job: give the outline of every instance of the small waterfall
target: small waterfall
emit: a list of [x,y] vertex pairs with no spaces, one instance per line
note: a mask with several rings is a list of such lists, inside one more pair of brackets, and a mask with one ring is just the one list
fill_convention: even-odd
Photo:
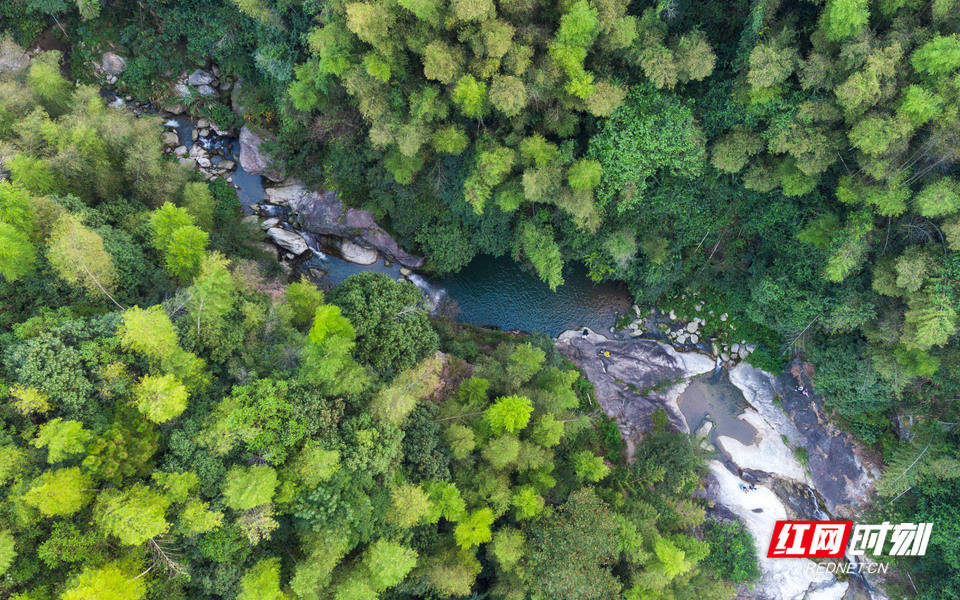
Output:
[[435,311],[446,294],[446,291],[442,288],[437,288],[430,283],[418,273],[412,273],[406,277],[419,288],[423,291],[429,303],[431,312]]

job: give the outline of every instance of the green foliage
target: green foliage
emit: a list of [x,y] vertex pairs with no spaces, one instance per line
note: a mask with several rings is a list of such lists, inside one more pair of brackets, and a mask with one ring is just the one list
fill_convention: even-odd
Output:
[[55,418],[42,425],[39,429],[35,438],[32,443],[37,448],[47,447],[47,462],[52,464],[63,460],[67,458],[85,452],[86,444],[93,438],[93,432],[86,430],[80,422]]
[[138,579],[132,569],[120,563],[109,563],[99,567],[87,567],[74,578],[62,595],[63,600],[139,600],[146,595],[146,584],[142,579]]
[[291,320],[298,329],[304,329],[312,323],[317,310],[323,302],[323,294],[317,287],[304,278],[287,286],[286,291],[286,299],[293,312]]
[[159,376],[146,376],[139,382],[134,390],[138,409],[152,422],[161,423],[176,417],[186,409],[188,393],[184,385],[177,380],[173,375],[167,374]]
[[149,539],[162,535],[170,528],[164,516],[169,502],[163,495],[141,484],[137,484],[122,490],[106,490],[98,496],[94,510],[94,519],[99,527],[106,533],[117,538],[123,545],[139,546]]
[[369,546],[365,552],[363,559],[364,565],[369,573],[369,578],[371,586],[378,591],[390,588],[400,583],[417,564],[417,554],[414,550],[399,543],[381,538]]
[[259,561],[244,573],[240,580],[240,591],[237,597],[238,600],[284,600],[288,597],[280,589],[280,560],[275,559],[264,559]]
[[572,494],[554,515],[535,524],[527,540],[529,549],[530,571],[525,578],[532,592],[546,597],[581,598],[598,598],[615,597],[620,593],[621,584],[611,571],[619,554],[618,530],[612,512],[593,490],[585,488]]
[[16,542],[12,535],[9,531],[3,530],[0,533],[0,574],[7,572],[17,555],[16,550]]
[[142,354],[155,361],[160,361],[172,356],[177,349],[177,332],[169,318],[158,304],[145,310],[135,306],[123,312],[123,322],[118,334],[120,338],[120,343],[126,348]]
[[577,453],[573,458],[573,463],[576,474],[579,479],[589,482],[595,482],[599,481],[608,475],[610,471],[609,467],[605,464],[602,457],[595,455],[586,449]]
[[705,529],[705,540],[709,545],[710,551],[707,557],[701,564],[719,574],[732,583],[742,583],[754,580],[759,576],[759,570],[757,566],[756,551],[752,537],[742,524],[734,521],[716,521],[710,523]]
[[389,520],[402,528],[410,528],[417,524],[430,510],[430,498],[418,485],[404,484],[394,488],[391,492],[391,506],[387,515]]
[[370,410],[372,415],[382,421],[399,426],[414,408],[418,400],[436,388],[440,381],[440,372],[444,364],[443,358],[437,354],[433,354],[420,363],[400,373],[390,385],[381,389],[371,402]]
[[454,535],[457,543],[461,549],[467,549],[487,542],[492,539],[491,527],[494,521],[494,513],[488,508],[481,508],[473,511],[456,525],[454,531]]
[[77,467],[70,467],[45,472],[32,482],[24,497],[25,501],[46,516],[63,516],[73,514],[82,508],[90,500],[90,491],[92,483],[89,477]]
[[484,420],[494,433],[508,432],[513,433],[525,428],[529,421],[533,406],[529,399],[521,396],[512,395],[499,398],[484,412]]
[[828,0],[821,17],[821,25],[828,39],[838,41],[854,36],[861,31],[868,25],[869,15],[868,3],[863,0]]
[[695,177],[702,171],[705,156],[703,135],[695,123],[691,110],[675,96],[655,91],[646,86],[638,86],[631,90],[624,105],[605,121],[602,130],[590,140],[589,156],[599,161],[603,174],[597,194],[600,201],[607,202],[619,195],[617,205],[620,211],[633,207],[647,185],[647,181],[662,171],[676,176]]
[[272,468],[264,464],[245,468],[237,466],[231,469],[226,475],[223,487],[224,500],[227,506],[236,510],[244,510],[267,504],[272,500],[277,484],[277,472]]
[[7,281],[12,283],[34,271],[37,258],[36,250],[27,233],[19,230],[10,224],[0,221],[0,273]]
[[352,276],[334,291],[330,298],[330,302],[339,306],[356,331],[356,355],[360,363],[372,366],[379,372],[386,374],[396,373],[412,366],[437,350],[437,335],[429,325],[426,313],[420,306],[422,292],[411,282],[396,283],[386,275],[367,272]]
[[103,238],[94,231],[82,225],[76,217],[65,215],[55,223],[48,241],[47,258],[51,266],[59,276],[69,283],[82,289],[89,294],[94,295],[102,294],[109,297],[110,291],[116,287],[116,273],[113,259],[104,246]]
[[522,223],[517,233],[517,242],[524,256],[530,261],[540,278],[553,290],[563,284],[562,270],[563,262],[560,250],[555,241],[552,230],[549,226],[539,227],[528,221]]
[[173,276],[183,281],[189,280],[197,273],[210,235],[196,226],[194,216],[184,209],[167,202],[150,216],[150,225],[153,233],[152,244],[163,253],[167,269]]

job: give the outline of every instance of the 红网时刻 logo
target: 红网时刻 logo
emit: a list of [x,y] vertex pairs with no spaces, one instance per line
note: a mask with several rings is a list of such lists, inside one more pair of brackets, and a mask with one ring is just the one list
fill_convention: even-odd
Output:
[[868,554],[875,556],[923,556],[926,551],[932,529],[932,523],[907,523],[855,524],[851,521],[818,521],[782,520],[776,522],[767,554],[768,558],[842,558],[848,553],[853,556],[862,556]]

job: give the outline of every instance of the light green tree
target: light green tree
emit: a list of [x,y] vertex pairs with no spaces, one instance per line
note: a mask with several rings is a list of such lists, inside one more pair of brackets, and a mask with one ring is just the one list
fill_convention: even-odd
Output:
[[870,15],[867,0],[828,0],[821,14],[821,27],[824,31],[827,38],[833,41],[841,41],[855,35],[867,27]]
[[33,272],[35,268],[37,255],[36,250],[28,234],[7,223],[0,221],[0,274],[9,282],[13,282]]
[[520,226],[517,232],[518,246],[534,267],[542,280],[553,290],[563,284],[562,270],[563,262],[559,248],[554,240],[552,228],[548,226],[538,227],[528,221],[524,221]]
[[911,61],[915,70],[934,76],[943,75],[951,72],[960,67],[960,37],[956,34],[945,36],[938,34],[914,51],[911,57]]
[[245,510],[270,503],[278,483],[277,473],[272,467],[265,465],[256,465],[249,467],[235,466],[227,472],[223,487],[224,502],[227,506],[236,510]]
[[516,464],[520,450],[520,441],[515,435],[506,434],[490,439],[486,444],[482,451],[482,455],[490,464],[494,469],[501,470],[506,469]]
[[70,284],[78,287],[90,294],[102,294],[115,303],[111,293],[116,286],[116,274],[112,257],[104,246],[103,240],[99,234],[83,225],[77,217],[67,214],[59,218],[51,231],[46,254],[51,266],[58,275]]
[[24,501],[35,508],[42,514],[46,516],[65,516],[77,512],[89,502],[92,489],[92,480],[76,466],[54,470],[46,471],[33,481],[24,496]]
[[236,600],[286,600],[287,596],[282,591],[280,585],[280,561],[276,558],[266,558],[259,561],[246,571],[240,580],[240,591]]
[[444,435],[447,443],[455,459],[464,459],[471,454],[476,446],[475,435],[472,429],[466,426],[459,424],[452,424],[445,430]]
[[456,522],[462,519],[466,514],[466,505],[459,490],[454,483],[447,482],[432,482],[427,485],[427,489],[430,499],[430,510],[426,518],[426,522],[437,522],[440,517],[452,522]]
[[83,428],[82,422],[71,420],[64,420],[60,418],[55,418],[42,425],[32,443],[37,448],[47,447],[47,462],[52,464],[84,452],[87,444],[94,436],[93,432]]
[[285,291],[285,297],[293,312],[292,319],[293,325],[302,330],[311,324],[318,308],[323,304],[323,293],[305,277],[300,280],[288,285]]
[[193,218],[196,224],[203,229],[208,232],[213,230],[214,218],[214,213],[216,208],[214,199],[208,184],[204,182],[189,182],[183,188],[183,205],[186,210]]
[[524,553],[524,538],[522,532],[512,527],[506,527],[500,529],[493,534],[491,548],[493,555],[500,567],[506,571],[512,571],[523,557]]
[[410,528],[420,522],[429,513],[431,508],[429,495],[418,485],[406,483],[395,487],[391,490],[391,504],[387,514],[388,520],[402,528]]
[[191,499],[186,502],[178,513],[177,529],[187,535],[195,535],[211,531],[219,527],[223,521],[223,512],[209,509],[209,504],[198,499]]
[[914,197],[914,204],[918,212],[925,217],[941,217],[953,214],[960,208],[960,186],[954,179],[944,177],[926,185]]
[[140,483],[121,489],[108,489],[99,494],[94,510],[94,520],[104,532],[115,537],[124,545],[137,546],[168,531],[170,526],[165,517],[169,502],[162,494]]
[[8,389],[9,394],[13,399],[13,405],[17,411],[26,416],[46,413],[53,409],[49,396],[44,393],[35,387],[16,384]]
[[10,567],[17,555],[16,548],[16,542],[14,537],[8,530],[0,530],[0,575],[4,574]]
[[572,462],[577,478],[583,481],[597,482],[603,479],[609,474],[610,470],[609,466],[607,466],[602,457],[594,455],[590,450],[583,450],[576,453],[572,456]]
[[464,116],[471,118],[481,118],[486,111],[488,103],[487,90],[487,86],[485,82],[479,81],[471,74],[466,74],[459,78],[452,92],[452,99],[459,107]]
[[116,562],[111,562],[99,567],[87,566],[74,578],[70,582],[61,596],[62,600],[139,600],[146,595],[146,581],[141,578],[126,565]]
[[200,262],[199,272],[188,290],[189,298],[187,305],[191,318],[202,338],[213,346],[217,345],[217,336],[223,328],[227,314],[232,310],[238,286],[228,268],[229,261],[217,251],[203,256]]
[[180,504],[186,501],[188,497],[199,485],[199,479],[195,471],[172,472],[156,471],[150,477],[163,491],[166,498],[172,503]]
[[43,106],[47,113],[55,117],[67,112],[72,94],[73,85],[61,76],[60,67],[61,52],[57,51],[48,51],[40,54],[33,59],[27,75],[27,82],[31,90]]
[[416,405],[417,401],[436,388],[440,381],[440,373],[445,363],[441,354],[433,354],[416,365],[405,370],[398,375],[390,385],[381,388],[370,404],[370,412],[377,420],[399,426]]
[[368,573],[368,580],[375,590],[382,591],[399,584],[417,564],[417,555],[416,551],[399,543],[380,538],[370,545],[365,551],[363,557],[363,563]]
[[494,433],[517,432],[525,428],[529,421],[533,409],[532,402],[524,396],[512,395],[498,398],[484,413],[484,420]]
[[543,511],[545,504],[544,498],[538,494],[535,488],[529,485],[525,485],[515,489],[511,501],[516,519],[519,521],[531,519],[537,516]]
[[152,422],[161,423],[168,421],[180,415],[187,407],[188,392],[185,386],[171,374],[149,375],[143,377],[134,389],[137,408]]
[[209,237],[208,233],[197,227],[192,225],[177,229],[171,235],[170,240],[164,251],[165,263],[168,271],[175,277],[182,281],[188,281],[199,271]]
[[155,305],[146,309],[133,307],[124,311],[122,324],[118,332],[121,344],[124,348],[140,353],[153,360],[160,361],[170,357],[178,349],[177,342],[177,332],[171,320],[159,305]]
[[495,519],[492,509],[486,508],[480,508],[473,511],[455,527],[454,534],[456,542],[461,549],[467,549],[487,542],[492,539],[492,534],[491,527]]

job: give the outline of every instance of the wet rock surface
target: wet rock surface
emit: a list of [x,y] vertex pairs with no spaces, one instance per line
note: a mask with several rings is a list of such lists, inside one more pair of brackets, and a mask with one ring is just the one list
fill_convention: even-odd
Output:
[[266,189],[267,202],[289,208],[295,214],[300,228],[315,235],[342,238],[362,247],[378,251],[393,261],[410,268],[419,268],[423,263],[423,259],[408,253],[402,249],[392,237],[376,223],[371,213],[350,207],[346,207],[334,191],[312,191],[298,181],[290,180],[282,186]]
[[807,463],[809,473],[815,487],[826,503],[828,512],[836,516],[853,516],[872,500],[875,483],[880,474],[879,467],[873,458],[868,455],[849,433],[838,430],[825,415],[822,398],[811,389],[808,397],[795,390],[795,380],[789,372],[772,378],[771,384],[777,393],[784,412],[800,437],[795,443],[805,448],[809,456]]
[[241,165],[246,172],[254,174],[259,174],[275,182],[282,181],[282,171],[274,165],[273,160],[259,147],[267,137],[256,133],[246,126],[241,128],[239,137],[240,147],[239,160]]
[[687,430],[676,403],[676,398],[685,386],[685,379],[714,370],[714,361],[703,355],[677,352],[672,347],[654,340],[638,339],[615,341],[586,329],[563,332],[557,339],[557,348],[563,355],[577,364],[595,388],[596,399],[608,416],[617,420],[629,449],[641,433],[652,425],[651,414],[659,407],[664,407],[670,420],[678,429]]
[[19,73],[27,68],[30,63],[30,56],[17,44],[11,40],[6,38],[0,38],[0,74],[9,73]]
[[[658,407],[666,410],[672,424],[681,432],[700,427],[701,444],[710,450],[717,449],[702,496],[713,504],[712,514],[743,521],[754,537],[762,575],[749,597],[764,600],[840,600],[854,593],[868,593],[860,580],[849,584],[829,574],[807,571],[810,561],[765,558],[776,519],[823,519],[853,517],[869,502],[877,473],[869,462],[862,459],[862,451],[849,435],[839,431],[826,420],[820,398],[808,391],[809,396],[796,389],[797,381],[790,372],[776,377],[742,362],[729,369],[729,382],[743,394],[737,415],[757,432],[752,442],[732,438],[710,421],[687,424],[677,402],[691,378],[714,370],[714,360],[704,354],[677,351],[666,343],[640,338],[612,340],[586,329],[563,332],[557,339],[558,351],[577,364],[594,386],[597,400],[607,414],[617,420],[629,453],[651,424],[650,416]],[[805,448],[808,458],[801,460],[796,448]],[[874,590],[872,598],[884,597]]]

